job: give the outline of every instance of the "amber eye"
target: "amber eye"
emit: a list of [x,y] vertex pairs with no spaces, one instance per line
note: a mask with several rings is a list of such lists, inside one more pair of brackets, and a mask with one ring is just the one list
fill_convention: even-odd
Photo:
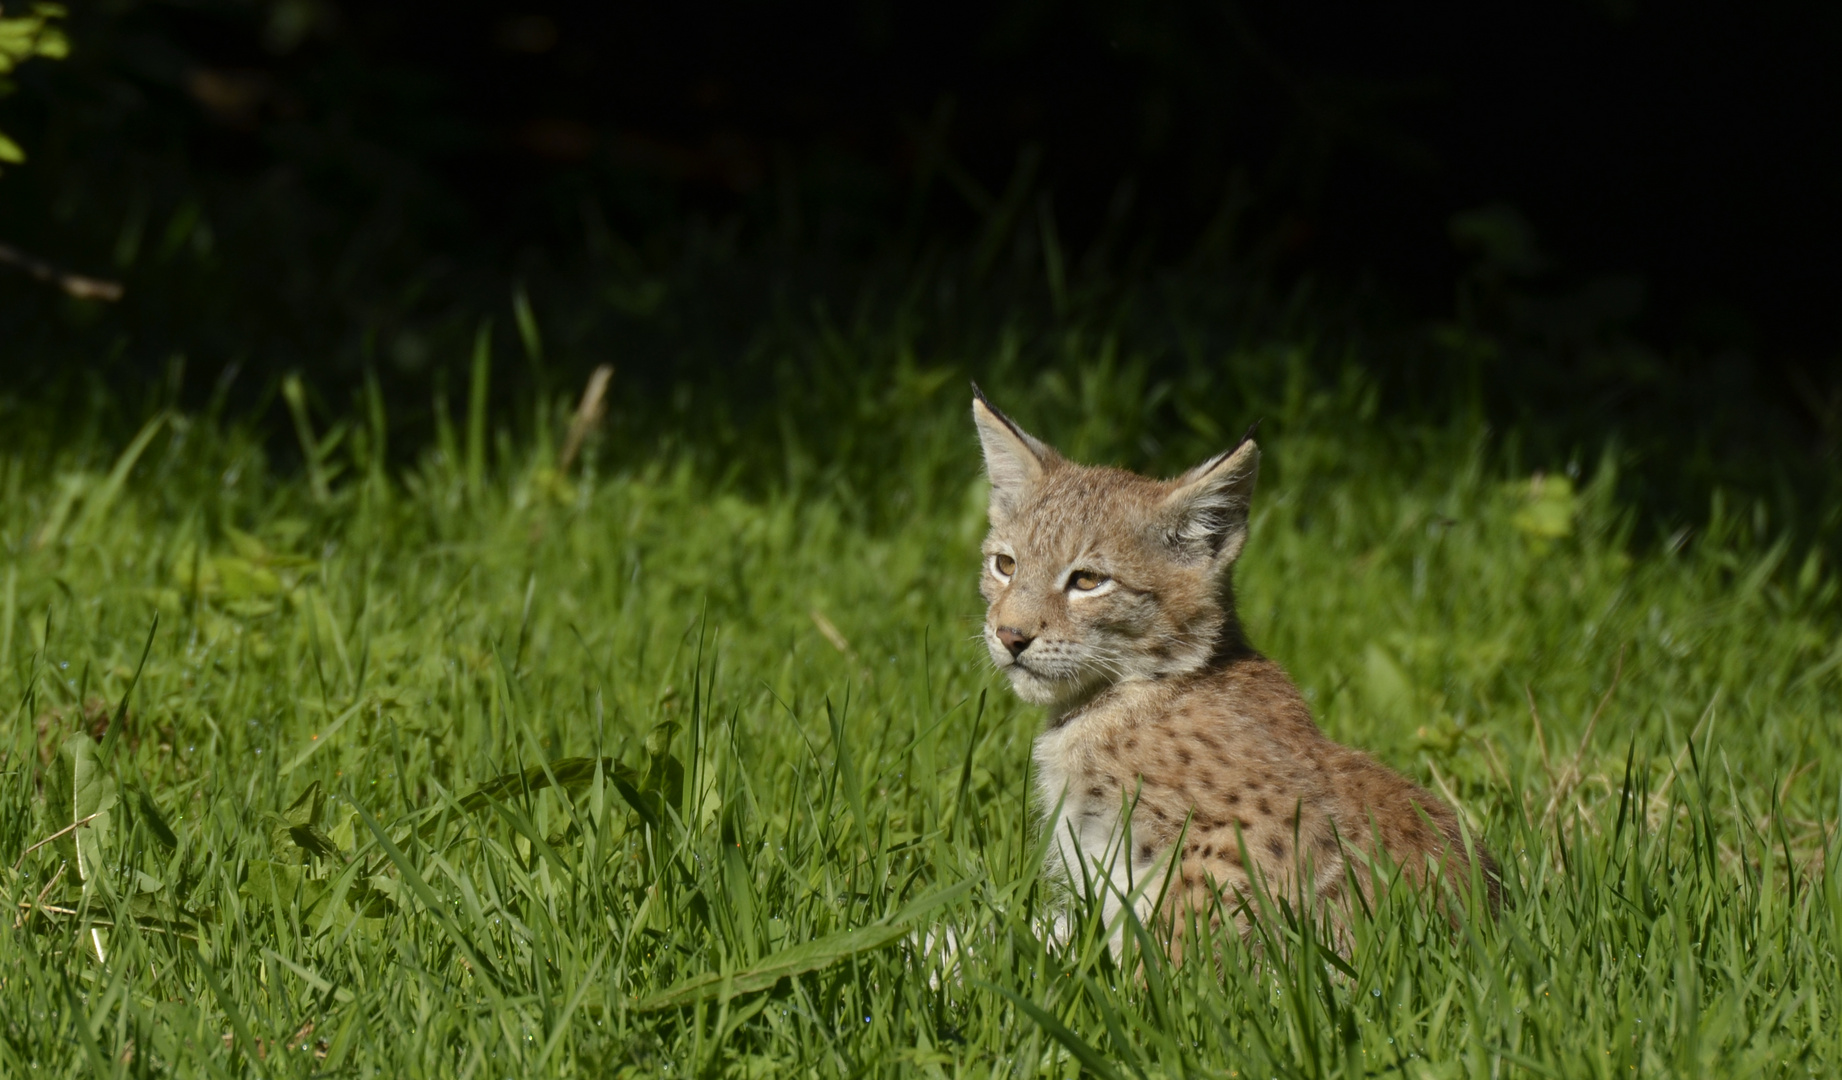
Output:
[[1097,589],[1109,579],[1104,575],[1098,572],[1089,570],[1077,570],[1070,577],[1068,587],[1076,591],[1087,592]]
[[1016,561],[1012,556],[1000,553],[994,556],[993,565],[996,572],[1000,577],[1009,578],[1014,574],[1016,567]]

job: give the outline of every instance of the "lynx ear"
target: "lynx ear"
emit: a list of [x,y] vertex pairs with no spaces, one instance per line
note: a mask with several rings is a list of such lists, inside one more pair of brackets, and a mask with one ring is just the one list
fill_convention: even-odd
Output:
[[973,415],[982,446],[990,488],[989,515],[994,525],[1008,520],[1029,490],[1042,475],[1055,453],[1047,445],[1025,432],[1007,417],[990,405],[975,383],[973,387]]
[[1226,569],[1239,555],[1246,541],[1249,509],[1257,477],[1260,454],[1249,433],[1235,449],[1212,458],[1173,481],[1173,489],[1162,504],[1161,524],[1171,545]]

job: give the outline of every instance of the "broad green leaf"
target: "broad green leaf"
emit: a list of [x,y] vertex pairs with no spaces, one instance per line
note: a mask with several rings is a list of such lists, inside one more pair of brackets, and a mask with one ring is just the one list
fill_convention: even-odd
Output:
[[1580,508],[1580,500],[1569,477],[1537,474],[1528,481],[1508,485],[1507,491],[1522,504],[1512,516],[1512,524],[1539,545],[1572,535],[1575,520]]
[[[265,860],[257,860],[249,863],[247,876],[239,890],[246,897],[266,905],[278,900],[284,905],[291,901],[304,884],[324,888],[305,878],[301,866]],[[303,910],[308,906],[307,898],[303,896]]]
[[610,778],[616,790],[645,823],[656,832],[663,829],[662,805],[658,794],[653,790],[641,791],[625,778],[617,775]]
[[66,59],[69,51],[68,38],[60,31],[54,28],[46,28],[42,33],[37,44],[37,55],[49,59]]
[[289,839],[302,851],[319,858],[326,858],[343,861],[344,857],[338,846],[327,833],[314,824],[302,826],[291,826],[288,830]]
[[355,829],[357,816],[355,812],[348,811],[344,817],[327,832],[328,839],[341,851],[349,850],[355,847],[357,835]]
[[340,844],[321,827],[326,799],[321,783],[317,780],[308,785],[292,804],[277,817],[280,824],[271,832],[271,843],[279,855],[285,852],[291,856],[298,852],[302,862],[328,858],[343,863],[344,857]]
[[682,806],[685,770],[682,762],[670,752],[671,743],[680,726],[677,722],[667,720],[658,724],[650,731],[643,744],[648,759],[644,782],[638,786],[650,793],[655,793],[664,806],[675,808]]
[[307,827],[319,825],[322,815],[325,799],[320,782],[315,779],[282,814],[289,827]]
[[220,556],[211,560],[210,567],[216,574],[216,590],[229,600],[249,600],[279,596],[284,590],[281,580],[274,572],[249,560],[234,556]]
[[263,563],[269,561],[270,553],[267,547],[260,539],[249,533],[226,524],[223,529],[224,535],[237,555],[253,563]]
[[[397,912],[398,907],[395,897],[396,883],[382,875],[355,880],[345,896],[352,913],[365,918],[381,918]],[[388,888],[379,888],[375,880],[381,880]]]
[[97,743],[85,733],[77,732],[65,740],[54,763],[48,795],[55,800],[53,820],[58,829],[83,822],[58,840],[58,846],[84,883],[89,882],[101,864],[100,845],[106,841],[110,822],[110,810],[118,801],[115,781],[99,760]]
[[668,720],[656,724],[648,733],[643,743],[643,748],[650,759],[659,759],[668,755],[671,743],[680,726],[677,722]]
[[[0,132],[0,162],[18,164],[25,162],[25,154],[18,144],[4,134]],[[0,72],[6,69],[0,66]]]
[[383,873],[377,873],[363,879],[363,883],[369,891],[370,896],[384,900],[392,908],[410,912],[420,911],[428,907],[414,889],[406,885],[403,881]]

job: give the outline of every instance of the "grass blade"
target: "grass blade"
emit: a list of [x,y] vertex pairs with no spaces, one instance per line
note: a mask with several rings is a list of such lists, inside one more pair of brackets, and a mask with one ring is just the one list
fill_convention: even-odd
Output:
[[966,894],[977,882],[966,881],[941,889],[909,905],[886,921],[831,935],[780,951],[764,963],[729,976],[713,971],[687,979],[666,990],[645,999],[635,1006],[637,1011],[649,1012],[687,1005],[711,998],[726,990],[733,996],[769,989],[781,979],[818,970],[848,957],[881,948],[908,936],[907,925],[924,913]]
[[996,993],[1008,999],[1074,1055],[1084,1068],[1105,1080],[1123,1080],[1104,1056],[1050,1013],[1010,989],[980,980],[974,980],[973,985]]
[[500,976],[496,969],[453,920],[440,898],[425,881],[406,855],[389,837],[385,830],[362,804],[353,801],[353,808],[373,835],[380,847],[402,875],[404,880],[438,921],[442,929],[472,964],[494,996],[502,995]]

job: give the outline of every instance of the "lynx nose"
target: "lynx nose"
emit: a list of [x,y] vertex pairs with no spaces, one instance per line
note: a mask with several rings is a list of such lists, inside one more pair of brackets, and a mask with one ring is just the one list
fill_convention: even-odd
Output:
[[1030,644],[1034,639],[1013,628],[1001,625],[996,631],[996,635],[1000,641],[1010,652],[1014,659],[1018,657]]

